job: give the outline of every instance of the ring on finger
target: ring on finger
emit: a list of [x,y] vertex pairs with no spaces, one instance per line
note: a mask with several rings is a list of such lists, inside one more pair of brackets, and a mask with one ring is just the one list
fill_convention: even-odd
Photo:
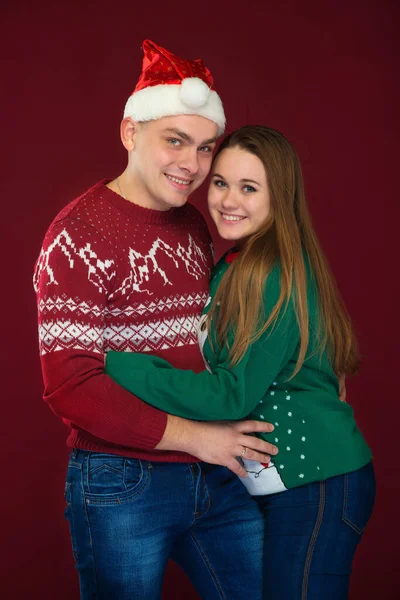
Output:
[[242,454],[241,452],[241,457],[242,459],[245,455],[247,451],[247,447],[243,447]]

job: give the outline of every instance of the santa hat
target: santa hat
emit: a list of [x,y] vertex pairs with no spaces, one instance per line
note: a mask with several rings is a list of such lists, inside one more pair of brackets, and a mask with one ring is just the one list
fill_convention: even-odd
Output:
[[213,88],[213,77],[201,59],[191,60],[185,60],[178,57],[149,40],[144,40],[143,45],[144,56],[141,75],[135,89],[125,105],[124,118],[129,117],[138,122],[149,121],[167,116],[182,115],[200,115],[218,124],[218,134],[222,135],[225,128],[225,116],[222,103],[220,98]]

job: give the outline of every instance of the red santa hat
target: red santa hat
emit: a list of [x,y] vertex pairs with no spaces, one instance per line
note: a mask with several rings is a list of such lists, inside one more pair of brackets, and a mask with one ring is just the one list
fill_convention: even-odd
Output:
[[144,56],[141,75],[135,89],[125,105],[124,118],[129,117],[138,122],[154,120],[167,116],[182,115],[200,115],[216,123],[218,127],[218,134],[223,135],[226,121],[223,106],[220,98],[213,88],[213,77],[201,59],[191,60],[185,60],[178,57],[149,40],[144,40],[143,45]]

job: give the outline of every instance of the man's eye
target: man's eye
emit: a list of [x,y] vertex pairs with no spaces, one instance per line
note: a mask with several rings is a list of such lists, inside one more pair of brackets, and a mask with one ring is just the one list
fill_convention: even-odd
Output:
[[179,140],[175,138],[169,138],[168,141],[171,145],[177,146],[181,144],[180,140]]
[[212,148],[209,146],[202,146],[204,147],[200,147],[199,149],[201,152],[205,152],[208,153],[212,152]]

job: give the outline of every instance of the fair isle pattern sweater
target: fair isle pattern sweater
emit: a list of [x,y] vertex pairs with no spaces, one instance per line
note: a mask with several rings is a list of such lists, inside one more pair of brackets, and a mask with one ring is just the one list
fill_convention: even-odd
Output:
[[[243,460],[249,477],[241,480],[252,495],[269,494],[350,472],[362,467],[371,460],[371,452],[357,426],[351,406],[338,398],[338,380],[330,365],[326,350],[322,355],[318,352],[317,325],[318,306],[316,284],[309,268],[307,289],[310,326],[310,341],[306,359],[298,373],[291,378],[298,358],[300,337],[293,304],[289,303],[286,310],[282,309],[275,324],[269,327],[257,341],[250,345],[242,360],[232,368],[230,364],[228,347],[219,348],[211,326],[212,346],[207,337],[207,329],[204,325],[214,295],[223,275],[230,266],[229,262],[223,257],[216,266],[210,286],[210,299],[205,308],[198,330],[207,370],[199,373],[174,369],[165,360],[139,354],[133,355],[110,353],[107,358],[106,370],[116,381],[154,406],[183,417],[204,420],[241,419],[247,417],[272,423],[276,429],[271,433],[260,435],[278,447],[279,452],[269,464]],[[277,263],[268,276],[264,293],[266,321],[280,296],[281,278],[280,267]]]
[[155,211],[140,207],[123,199],[100,182],[63,209],[54,220],[46,234],[40,254],[35,266],[34,283],[38,303],[40,353],[45,387],[44,399],[70,429],[67,446],[160,461],[190,461],[194,458],[180,452],[162,452],[153,450],[164,434],[167,416],[131,395],[104,373],[103,356],[107,351],[152,353],[165,358],[177,367],[201,371],[203,364],[197,341],[196,327],[207,299],[212,262],[211,240],[204,219],[192,205],[166,211]]

